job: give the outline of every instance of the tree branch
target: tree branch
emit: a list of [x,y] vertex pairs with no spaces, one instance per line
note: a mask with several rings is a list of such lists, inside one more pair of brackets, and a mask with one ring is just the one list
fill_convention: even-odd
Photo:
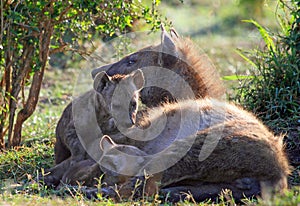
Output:
[[50,45],[54,27],[51,23],[51,19],[46,19],[38,26],[40,27],[39,46],[39,59],[42,65],[40,69],[34,73],[28,97],[23,109],[18,113],[16,123],[14,126],[14,134],[11,142],[12,146],[17,146],[20,144],[21,140],[22,126],[24,122],[25,121],[32,115],[35,110],[38,100],[42,83],[45,68],[48,60]]

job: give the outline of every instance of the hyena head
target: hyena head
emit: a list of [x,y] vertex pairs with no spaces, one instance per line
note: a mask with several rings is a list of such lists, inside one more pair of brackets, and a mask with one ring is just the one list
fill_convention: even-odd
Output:
[[[127,198],[133,195],[133,190],[137,194],[142,194],[144,191],[146,195],[152,196],[158,192],[158,188],[157,183],[161,181],[161,174],[156,174],[148,176],[147,180],[145,179],[147,174],[144,168],[146,162],[147,164],[147,153],[132,145],[128,145],[116,144],[108,135],[104,135],[100,141],[100,149],[104,152],[99,162],[101,170],[105,173],[103,180],[103,182],[108,184],[110,186],[118,185],[119,189],[118,191],[120,196]],[[143,181],[138,184],[137,185],[137,181]]]
[[102,171],[105,172],[104,180],[107,184],[112,185],[117,184],[121,184],[127,181],[130,177],[140,175],[140,169],[145,160],[146,153],[134,146],[128,145],[116,144],[109,136],[105,135],[100,139],[100,149],[104,152],[99,162]]
[[[103,71],[97,74],[94,80],[94,89],[97,93],[96,109],[100,107],[100,110],[107,110],[104,112],[112,116],[116,124],[120,124],[127,128],[131,126],[135,123],[137,110],[138,110],[139,92],[143,87],[145,81],[144,76],[142,71],[138,69],[129,74],[125,75],[121,75],[117,74],[110,77],[105,71]],[[96,111],[97,113],[103,111]]]
[[122,74],[126,74],[130,73],[135,70],[145,68],[143,67],[160,66],[170,66],[176,63],[178,54],[175,42],[175,38],[178,39],[178,35],[175,30],[172,30],[171,36],[165,31],[162,26],[161,44],[154,46],[149,46],[142,49],[136,52],[125,57],[119,61],[111,64],[105,65],[99,68],[93,70],[91,74],[92,74],[93,78],[101,71],[106,71],[108,75]]
[[[194,94],[194,97],[220,97],[224,92],[221,82],[216,70],[213,66],[208,66],[207,62],[210,61],[204,55],[200,56],[197,50],[193,48],[192,42],[187,39],[183,39],[179,37],[175,30],[171,29],[170,35],[162,28],[161,39],[161,43],[155,46],[149,46],[125,57],[119,61],[93,70],[91,75],[94,76],[101,71],[106,71],[108,75],[121,74],[127,74],[138,69],[142,69],[145,76],[145,87],[141,92],[141,96],[142,102],[149,106],[156,106],[163,102],[170,101],[174,101],[176,95],[171,95],[170,90],[174,91],[175,87],[181,95],[177,99],[191,97],[186,95],[184,91],[180,86],[180,80],[186,82]],[[154,69],[163,68],[175,73],[179,75],[168,75],[164,77],[158,73],[153,73]],[[152,85],[157,85],[157,82],[161,82],[167,86],[161,87]]]
[[[176,64],[177,60],[177,56],[176,47],[174,42],[170,36],[164,31],[162,34],[162,44],[155,46],[150,46],[145,48],[125,57],[118,62],[107,65],[93,70],[92,73],[93,79],[100,71],[106,71],[108,75],[123,74],[127,74],[138,69],[142,69],[145,74],[149,68],[153,67],[157,67],[172,68]],[[154,87],[147,87],[142,90],[141,96],[142,102],[149,106],[155,106],[159,103],[167,99],[171,101],[173,98],[171,94],[165,90],[160,88]],[[150,84],[152,82],[157,80],[152,78],[145,78],[146,83]]]

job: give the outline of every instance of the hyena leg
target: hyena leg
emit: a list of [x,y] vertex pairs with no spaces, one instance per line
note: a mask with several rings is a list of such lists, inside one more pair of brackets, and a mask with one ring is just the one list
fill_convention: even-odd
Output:
[[97,179],[99,179],[103,173],[100,168],[99,164],[93,160],[92,159],[88,159],[79,162],[68,168],[61,179],[59,186],[57,187],[58,189],[62,187],[67,184],[69,185],[78,186],[78,183],[79,184],[90,187],[94,187],[97,185],[98,181]]
[[71,154],[71,160],[70,164],[73,165],[77,162],[78,162],[85,159],[87,156],[87,154],[84,148],[81,143],[79,138],[77,135],[75,127],[72,126],[72,128],[68,129],[68,133],[66,134],[66,138],[65,143],[69,149]]
[[71,158],[67,158],[67,159],[58,164],[54,167],[50,169],[45,170],[45,174],[39,176],[39,180],[43,180],[45,184],[45,185],[55,187],[59,184],[62,177],[65,172],[70,166]]
[[66,159],[71,156],[71,154],[68,148],[61,142],[61,138],[56,138],[56,142],[54,147],[55,159],[55,163],[56,165],[60,163]]
[[252,197],[256,196],[260,194],[260,182],[252,178],[242,178],[237,180],[232,183],[201,183],[199,182],[191,183],[188,185],[184,185],[169,187],[164,188],[160,190],[160,194],[162,195],[164,200],[173,202],[177,202],[181,200],[185,200],[187,198],[192,194],[193,199],[197,202],[203,201],[207,199],[211,199],[214,200],[219,197],[219,196],[224,189],[228,189],[232,191],[233,198],[238,201],[247,197]]

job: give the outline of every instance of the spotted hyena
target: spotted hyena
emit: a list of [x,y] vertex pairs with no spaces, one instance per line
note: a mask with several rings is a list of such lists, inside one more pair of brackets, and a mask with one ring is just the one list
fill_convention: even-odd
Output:
[[[133,161],[127,161],[128,165],[134,163],[135,173],[129,173],[134,176],[140,176],[147,170],[154,178],[147,187],[150,195],[157,191],[154,182],[158,182],[159,191],[165,194],[169,193],[173,199],[178,200],[183,192],[190,192],[197,198],[212,197],[201,189],[207,189],[214,197],[223,189],[232,189],[234,197],[242,199],[244,194],[248,196],[256,195],[261,192],[265,195],[287,189],[287,177],[289,173],[289,165],[284,151],[282,138],[274,136],[254,115],[232,104],[213,99],[206,98],[197,100],[186,100],[170,104],[168,103],[150,110],[147,116],[140,120],[140,128],[146,129],[142,136],[128,139],[128,144],[137,148],[148,155],[142,156],[145,160]],[[109,155],[110,161],[103,162],[102,166],[116,170],[122,176],[122,172],[117,163],[121,160],[120,153]],[[145,137],[151,137],[153,130],[146,130],[165,116],[167,116],[163,130],[156,136],[145,141]],[[127,135],[131,137],[139,133],[134,128],[128,130]],[[127,184],[134,185],[131,181],[137,181],[133,177]],[[182,114],[187,115],[187,119],[182,121]]]
[[[209,97],[220,98],[224,93],[224,88],[215,68],[209,64],[208,58],[204,55],[200,55],[193,45],[194,43],[190,40],[186,38],[181,38],[172,28],[170,35],[169,35],[162,26],[161,44],[147,47],[125,57],[119,61],[96,69],[92,71],[93,78],[99,71],[106,71],[109,75],[118,74],[127,74],[137,69],[142,69],[145,75],[145,87],[141,93],[141,98],[143,103],[150,107],[155,106],[167,101],[173,101],[174,99],[199,98]],[[191,88],[191,92],[187,92],[187,88]]]

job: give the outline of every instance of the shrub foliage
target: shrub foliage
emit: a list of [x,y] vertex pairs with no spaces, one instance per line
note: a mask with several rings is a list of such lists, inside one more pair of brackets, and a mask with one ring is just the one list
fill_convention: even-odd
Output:
[[242,56],[252,65],[251,74],[246,80],[241,80],[240,85],[237,91],[236,100],[249,109],[253,111],[275,131],[287,131],[292,128],[296,128],[300,121],[300,8],[300,0],[286,1],[280,0],[278,4],[280,9],[277,13],[281,28],[281,33],[272,33],[256,22],[251,20],[247,22],[253,23],[258,29],[266,45],[263,49],[255,49],[251,51],[243,52]]
[[[151,7],[141,5],[140,1],[128,0],[123,1],[117,0],[110,1],[106,0],[87,1],[77,0],[72,1],[56,0],[41,0],[1,1],[0,8],[1,8],[0,23],[1,30],[0,37],[0,135],[0,149],[5,147],[5,135],[7,135],[8,145],[10,147],[19,145],[21,141],[22,123],[31,116],[34,111],[37,104],[42,81],[49,56],[52,54],[68,50],[83,53],[85,52],[78,49],[82,42],[91,40],[94,34],[110,36],[121,33],[130,28],[135,20],[143,19],[154,29],[159,27],[161,17],[156,9],[159,2],[154,0]],[[29,92],[24,91],[25,86],[29,87]]]

